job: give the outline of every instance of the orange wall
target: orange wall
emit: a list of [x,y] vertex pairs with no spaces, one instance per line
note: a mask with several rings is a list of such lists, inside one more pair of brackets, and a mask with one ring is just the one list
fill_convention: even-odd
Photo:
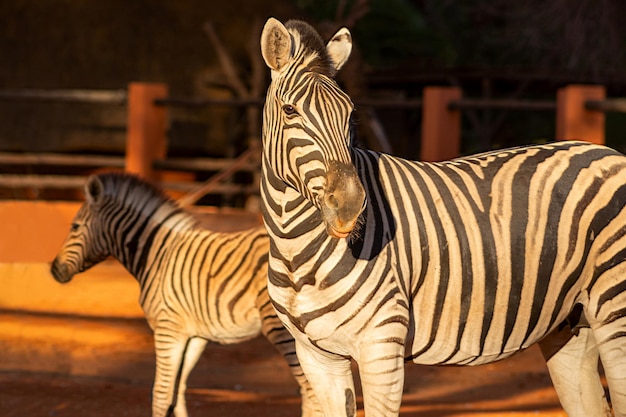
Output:
[[[62,314],[111,317],[142,317],[143,313],[138,304],[139,287],[134,278],[115,260],[108,260],[77,276],[68,284],[60,284],[53,279],[49,271],[50,264],[63,243],[71,222],[81,203],[72,202],[41,202],[8,201],[0,203],[0,309]],[[194,208],[206,228],[222,231],[239,230],[262,224],[259,215],[242,212],[238,210],[223,210],[212,208]]]
[[0,262],[48,262],[52,260],[60,248],[67,233],[72,219],[80,206],[80,203],[62,202],[42,202],[8,201],[0,203]]

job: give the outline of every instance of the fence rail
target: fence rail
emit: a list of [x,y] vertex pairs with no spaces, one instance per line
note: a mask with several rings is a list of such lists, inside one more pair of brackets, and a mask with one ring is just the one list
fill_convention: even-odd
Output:
[[[0,174],[0,187],[10,189],[34,189],[79,190],[83,188],[87,181],[87,176],[81,175],[15,174]],[[205,194],[221,194],[225,195],[246,194],[254,194],[258,192],[258,187],[253,185],[246,185],[225,183],[215,185]],[[204,182],[190,181],[170,181],[166,180],[160,182],[160,185],[167,190],[184,193],[188,193],[193,192],[202,186]]]
[[[168,158],[160,160],[155,160],[153,164],[154,168],[160,170],[189,171],[219,171],[227,168],[232,165],[235,159],[231,158]],[[238,167],[238,171],[256,171],[258,168],[258,164],[251,162],[247,162]]]
[[607,112],[611,112],[626,113],[626,98],[619,98],[617,99],[595,100],[589,100],[585,101],[585,109],[594,111]]
[[[48,166],[98,168],[102,167],[123,169],[125,160],[123,156],[107,156],[76,154],[44,153],[16,153],[0,152],[0,165],[31,166]],[[230,158],[204,158],[200,157],[188,158],[178,157],[180,158],[168,158],[161,160],[155,160],[153,164],[154,168],[158,170],[165,170],[195,172],[209,172],[222,170],[229,167],[236,159]],[[238,166],[238,171],[254,171],[259,167],[251,161]]]
[[215,106],[244,107],[251,106],[256,106],[260,107],[264,104],[264,100],[252,99],[240,99],[242,98],[224,99],[196,98],[167,97],[169,98],[157,99],[153,101],[156,106],[187,108],[199,108]]
[[74,167],[92,167],[94,168],[101,167],[124,168],[124,156],[110,156],[88,155],[49,153],[16,153],[0,152],[0,165],[40,165],[51,166]]
[[127,91],[123,89],[115,90],[61,90],[21,89],[13,89],[11,90],[0,90],[0,100],[9,101],[42,101],[65,102],[88,103],[114,104],[123,105],[127,103]]
[[[11,89],[0,90],[0,101],[43,101],[118,104],[122,105],[127,104],[128,96],[127,90],[123,89],[113,90],[77,90]],[[553,111],[557,109],[557,101],[549,100],[492,99],[475,99],[466,98],[449,103],[449,109],[454,110],[477,109],[500,109],[542,111]],[[216,106],[244,107],[252,105],[261,107],[265,100],[236,98],[228,99],[195,98],[181,97],[168,97],[154,100],[154,105],[166,107],[188,107],[192,108]],[[381,108],[423,108],[423,99],[390,99],[373,98],[355,100],[357,106]],[[585,108],[589,110],[608,112],[626,112],[626,98],[616,98],[618,99],[594,100],[585,101]]]
[[535,101],[510,99],[460,99],[460,100],[449,102],[449,110],[459,110],[480,109],[478,110],[491,109],[514,110],[521,111],[555,111],[557,108],[557,104],[555,101],[539,100]]

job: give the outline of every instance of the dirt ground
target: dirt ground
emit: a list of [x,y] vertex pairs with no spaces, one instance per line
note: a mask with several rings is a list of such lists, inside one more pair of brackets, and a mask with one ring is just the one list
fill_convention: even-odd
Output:
[[[51,350],[28,348],[37,344],[35,339],[13,338],[0,346],[0,354],[20,363],[0,362],[0,417],[67,417],[150,416],[150,391],[154,360],[150,333],[143,327],[138,336],[132,336],[124,326],[139,326],[122,324],[117,331],[124,343],[119,338],[110,344],[104,342],[67,346],[67,341],[49,340],[54,346],[47,345]],[[519,416],[565,416],[560,407],[538,348],[533,348],[513,358],[493,364],[476,367],[430,367],[407,364],[401,417]],[[299,398],[296,385],[282,359],[264,339],[258,338],[252,341],[232,346],[209,345],[190,378],[187,401],[190,416],[235,417],[239,416],[276,417],[299,415]],[[112,331],[103,324],[79,322],[67,327],[77,340],[85,339],[77,329],[90,325],[89,331],[105,334]],[[44,361],[67,361],[68,367],[47,367],[54,372],[42,372],[48,364]],[[45,322],[49,329],[55,328],[53,323]],[[4,324],[11,322],[4,316]]]
[[[543,374],[525,371],[512,376],[509,369],[499,366],[494,369],[485,368],[474,372],[438,370],[425,372],[424,382],[414,383],[414,375],[403,401],[401,416],[423,417],[464,416],[565,416],[559,407],[554,393]],[[150,416],[150,385],[130,382],[109,380],[91,377],[73,377],[9,372],[0,374],[0,414],[5,417],[42,416],[69,417]],[[245,387],[236,386],[229,389],[192,387],[188,390],[187,401],[190,416],[232,417],[237,416],[278,417],[299,415],[299,399],[290,383],[283,394],[263,392],[263,381],[260,375],[258,385]],[[483,384],[482,379],[491,379]]]

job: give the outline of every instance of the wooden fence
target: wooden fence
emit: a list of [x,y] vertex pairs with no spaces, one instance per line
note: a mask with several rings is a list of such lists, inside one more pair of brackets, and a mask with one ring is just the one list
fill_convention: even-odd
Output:
[[[235,184],[225,184],[220,181],[237,171],[258,172],[258,148],[236,159],[194,158],[167,158],[168,108],[175,106],[200,107],[212,105],[247,106],[261,106],[262,102],[251,100],[178,99],[169,97],[168,85],[157,83],[131,83],[126,90],[105,91],[73,90],[42,91],[32,90],[0,91],[0,100],[40,100],[127,104],[127,137],[124,157],[73,156],[53,154],[18,154],[0,153],[0,164],[34,163],[67,166],[77,165],[123,169],[154,181],[160,181],[165,187],[187,195],[186,204],[193,204],[205,193],[256,193],[254,186],[243,186]],[[626,111],[626,99],[607,100],[604,86],[570,85],[558,90],[555,101],[544,101],[481,99],[463,98],[461,89],[457,87],[425,87],[421,100],[367,100],[357,104],[362,107],[381,108],[422,108],[421,159],[427,161],[441,161],[459,156],[461,139],[461,112],[470,109],[503,109],[525,111],[554,111],[556,116],[555,139],[581,139],[596,143],[604,143],[605,111]],[[9,187],[40,186],[44,187],[75,188],[81,187],[85,179],[65,176],[20,176],[0,175],[0,186]],[[217,176],[206,185],[166,175],[170,172],[202,171],[217,171]]]
[[554,138],[558,140],[578,139],[600,144],[605,144],[605,112],[626,112],[626,99],[607,99],[605,87],[593,85],[569,85],[557,90],[557,101],[544,101],[463,99],[460,87],[428,87],[424,90],[423,103],[422,138],[421,159],[425,161],[440,161],[458,156],[460,147],[460,114],[465,109],[504,109],[524,111],[554,111],[556,115],[556,130]]

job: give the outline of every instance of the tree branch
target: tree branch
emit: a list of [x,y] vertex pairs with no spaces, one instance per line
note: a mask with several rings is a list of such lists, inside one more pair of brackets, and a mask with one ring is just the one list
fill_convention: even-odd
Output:
[[211,22],[206,22],[203,27],[204,30],[214,47],[219,61],[229,85],[240,98],[249,98],[249,93],[245,85],[237,74],[233,61],[223,45]]

